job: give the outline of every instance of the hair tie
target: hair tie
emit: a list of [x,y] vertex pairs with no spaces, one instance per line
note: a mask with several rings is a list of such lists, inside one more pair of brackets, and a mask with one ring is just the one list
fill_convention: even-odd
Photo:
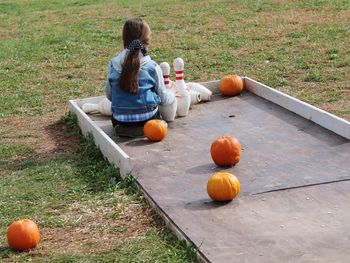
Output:
[[132,41],[127,48],[127,49],[131,51],[135,51],[140,49],[143,55],[143,56],[147,56],[147,51],[145,47],[142,42],[138,39],[136,39]]

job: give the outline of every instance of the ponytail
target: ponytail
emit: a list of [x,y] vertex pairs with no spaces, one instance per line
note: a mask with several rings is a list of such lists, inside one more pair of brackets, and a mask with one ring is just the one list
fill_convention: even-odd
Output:
[[138,84],[140,65],[140,60],[139,56],[140,50],[137,50],[133,51],[129,51],[126,57],[122,66],[122,69],[121,74],[119,80],[119,85],[122,90],[129,93],[133,93],[134,94],[138,92]]
[[138,86],[140,66],[140,51],[144,57],[147,53],[145,46],[149,45],[150,30],[148,24],[139,18],[134,18],[126,21],[124,25],[123,32],[123,36],[124,48],[128,48],[128,52],[122,65],[122,69],[121,74],[119,80],[119,86],[123,91],[134,94],[138,92],[139,87]]

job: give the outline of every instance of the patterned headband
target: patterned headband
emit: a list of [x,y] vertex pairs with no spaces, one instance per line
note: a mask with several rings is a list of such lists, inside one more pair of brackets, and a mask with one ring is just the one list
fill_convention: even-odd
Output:
[[127,48],[127,49],[131,51],[135,51],[139,49],[140,49],[143,55],[143,56],[147,56],[147,51],[144,45],[139,39],[136,39],[132,41]]

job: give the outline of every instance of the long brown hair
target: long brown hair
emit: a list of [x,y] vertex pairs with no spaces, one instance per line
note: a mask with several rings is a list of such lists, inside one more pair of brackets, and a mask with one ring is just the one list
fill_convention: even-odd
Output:
[[[129,51],[122,65],[122,69],[121,74],[119,80],[119,85],[122,90],[131,93],[138,93],[138,82],[140,66],[140,59],[139,57],[140,53],[140,49],[133,51]],[[132,41],[138,39],[146,46],[149,45],[150,37],[150,29],[147,23],[146,23],[140,18],[133,18],[126,21],[124,25],[122,34],[123,40],[124,48],[127,48]]]

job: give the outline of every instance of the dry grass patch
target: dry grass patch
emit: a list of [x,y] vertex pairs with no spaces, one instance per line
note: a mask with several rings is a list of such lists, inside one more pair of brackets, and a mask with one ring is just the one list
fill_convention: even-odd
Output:
[[[4,128],[0,130],[0,136],[3,144],[21,144],[33,148],[33,154],[37,157],[39,156],[47,158],[53,158],[57,154],[77,151],[76,150],[78,146],[79,138],[77,135],[73,135],[67,132],[66,128],[60,123],[60,119],[65,110],[61,110],[51,115],[28,117],[15,117],[3,119],[2,122]],[[22,156],[16,156],[20,158]]]
[[73,225],[62,228],[46,228],[42,230],[43,239],[40,248],[40,253],[46,253],[50,255],[59,254],[63,251],[66,253],[81,253],[85,254],[94,253],[98,253],[110,250],[117,244],[130,239],[139,238],[155,227],[154,222],[154,215],[152,211],[139,202],[135,202],[127,204],[120,203],[113,206],[104,206],[104,203],[112,202],[113,200],[125,197],[121,191],[114,193],[110,200],[104,200],[98,203],[74,203],[69,207],[69,212],[63,215],[67,221],[71,221]]

